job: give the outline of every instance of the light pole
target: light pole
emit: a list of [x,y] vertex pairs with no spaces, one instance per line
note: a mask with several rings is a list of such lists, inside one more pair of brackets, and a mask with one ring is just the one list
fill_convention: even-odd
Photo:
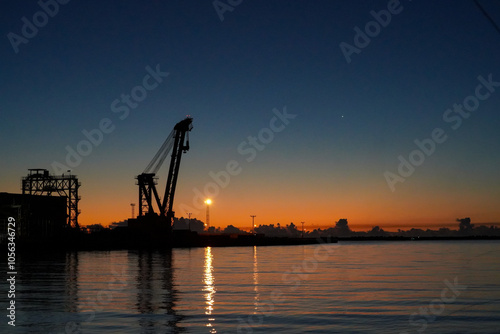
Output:
[[208,199],[205,201],[206,205],[206,220],[207,232],[210,227],[209,216],[209,207],[212,202],[211,199]]
[[189,218],[188,222],[188,226],[190,232],[191,230],[191,224],[190,226],[191,222],[191,214],[193,213],[189,212],[187,213],[188,215],[188,220]]
[[131,205],[132,214],[131,218],[133,219],[134,218],[135,210],[135,203],[131,203],[130,205]]
[[302,226],[302,239],[304,236],[304,223],[306,222],[301,222]]
[[255,215],[250,215],[251,218],[252,216],[252,233],[255,234],[255,229],[254,218],[257,216]]

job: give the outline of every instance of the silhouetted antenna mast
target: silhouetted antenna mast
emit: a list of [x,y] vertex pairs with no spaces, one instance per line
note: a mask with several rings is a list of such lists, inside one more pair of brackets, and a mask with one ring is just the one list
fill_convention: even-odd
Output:
[[205,202],[206,206],[206,225],[207,231],[210,227],[210,222],[209,207],[212,203],[212,201],[211,199],[207,199]]

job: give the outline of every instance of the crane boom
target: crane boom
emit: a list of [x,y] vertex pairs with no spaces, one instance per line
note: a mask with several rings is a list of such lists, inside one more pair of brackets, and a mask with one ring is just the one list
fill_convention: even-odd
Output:
[[[192,118],[188,117],[176,124],[176,125],[152,160],[148,165],[142,174],[137,176],[139,191],[139,216],[157,216],[166,218],[170,230],[174,216],[173,204],[182,153],[189,151],[189,132],[192,128]],[[157,181],[156,174],[161,167],[168,154],[171,150],[171,159],[163,201],[162,202],[156,189]],[[158,212],[155,212],[154,206],[158,207]]]
[[182,153],[189,151],[189,132],[192,128],[192,118],[186,118],[186,119],[176,124],[174,128],[175,133],[168,178],[162,205],[160,212],[167,212],[167,218],[173,219],[174,212],[172,211],[174,198]]

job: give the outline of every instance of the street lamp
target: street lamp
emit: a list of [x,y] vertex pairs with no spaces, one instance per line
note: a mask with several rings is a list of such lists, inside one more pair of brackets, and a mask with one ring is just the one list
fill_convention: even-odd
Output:
[[135,212],[134,207],[135,209],[135,203],[131,203],[130,205],[131,205],[132,214],[131,218],[133,219],[135,216]]
[[254,218],[257,216],[255,215],[250,215],[251,218],[252,216],[252,233],[255,234],[255,229]]
[[208,230],[210,226],[209,219],[209,206],[212,202],[211,199],[207,199],[205,202],[206,206],[206,222],[207,230]]

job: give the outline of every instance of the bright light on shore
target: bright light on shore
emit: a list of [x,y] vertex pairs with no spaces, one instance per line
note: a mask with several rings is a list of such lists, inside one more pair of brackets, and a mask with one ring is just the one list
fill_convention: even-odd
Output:
[[212,203],[211,199],[208,199],[204,202],[208,205],[210,205]]

